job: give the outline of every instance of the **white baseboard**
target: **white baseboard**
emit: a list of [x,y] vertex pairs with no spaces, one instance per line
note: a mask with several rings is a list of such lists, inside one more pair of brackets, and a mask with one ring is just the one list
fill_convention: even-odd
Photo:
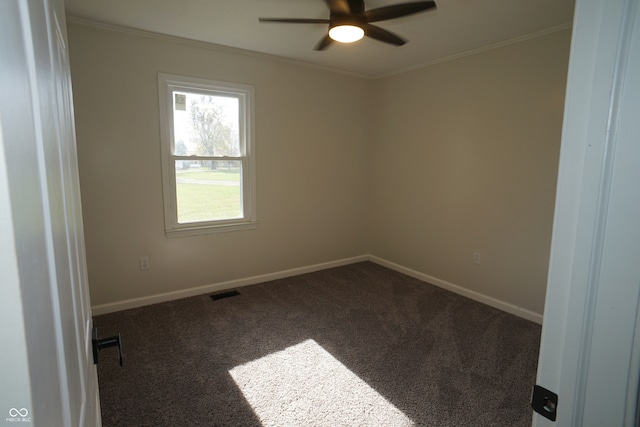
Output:
[[480,293],[465,288],[408,268],[369,254],[368,259],[372,262],[407,275],[422,281],[474,300],[541,325],[542,323],[543,315]]
[[365,261],[370,261],[420,280],[520,317],[542,325],[543,315],[459,286],[372,255],[362,255],[354,257],[271,273],[207,285],[199,287],[159,294],[106,304],[92,306],[93,315],[99,315],[143,306],[173,300],[256,284],[279,279]]
[[92,307],[92,315],[99,315],[178,299],[209,293],[246,286],[279,279],[327,269],[369,260],[368,255],[363,255],[354,257],[297,268],[245,278],[223,282],[182,290],[170,292],[105,304],[97,305]]

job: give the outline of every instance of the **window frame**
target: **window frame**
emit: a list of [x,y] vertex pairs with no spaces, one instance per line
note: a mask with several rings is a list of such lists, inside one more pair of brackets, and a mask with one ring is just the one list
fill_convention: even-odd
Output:
[[[257,228],[255,179],[254,130],[254,87],[250,85],[162,73],[158,73],[158,82],[162,177],[165,229],[167,237],[191,236],[252,229]],[[221,156],[179,156],[174,154],[175,140],[174,141],[173,90],[197,94],[231,96],[239,100],[239,129],[241,152],[239,157]],[[234,160],[242,162],[242,194],[243,216],[240,218],[182,223],[178,222],[176,183],[176,160],[196,160]]]

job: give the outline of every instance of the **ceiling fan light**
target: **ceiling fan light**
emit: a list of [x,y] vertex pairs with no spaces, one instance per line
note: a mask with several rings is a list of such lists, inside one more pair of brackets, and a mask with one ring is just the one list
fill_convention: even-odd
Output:
[[338,42],[345,43],[351,43],[359,40],[363,38],[364,34],[364,30],[358,26],[352,25],[338,25],[333,27],[329,31],[329,36],[334,40]]

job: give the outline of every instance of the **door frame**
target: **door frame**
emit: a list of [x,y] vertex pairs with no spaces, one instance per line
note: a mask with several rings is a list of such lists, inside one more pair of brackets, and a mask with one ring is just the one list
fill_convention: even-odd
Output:
[[537,380],[538,384],[558,394],[557,423],[535,414],[533,420],[535,427],[558,425],[566,426],[635,425],[638,402],[638,298],[640,294],[640,204],[637,190],[640,182],[640,168],[631,164],[630,159],[640,159],[640,150],[636,141],[640,131],[636,117],[640,117],[640,105],[632,99],[640,99],[640,29],[638,0],[577,0],[576,4],[566,97],[553,233]]

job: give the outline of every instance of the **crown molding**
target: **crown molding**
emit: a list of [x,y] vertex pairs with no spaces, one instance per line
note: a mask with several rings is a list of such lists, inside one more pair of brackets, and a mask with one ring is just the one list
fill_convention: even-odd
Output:
[[338,68],[320,65],[269,54],[207,42],[144,30],[68,15],[66,19],[70,23],[132,35],[197,47],[214,51],[246,56],[258,59],[276,62],[354,77],[367,80],[376,80],[395,76],[434,65],[459,59],[464,57],[473,55],[515,44],[541,37],[554,33],[572,28],[572,22],[567,23],[528,34],[445,57],[439,58],[387,73],[373,76],[349,71]]
[[459,59],[465,57],[497,49],[548,35],[554,33],[572,28],[573,24],[574,23],[570,22],[514,38],[495,43],[478,48],[466,51],[456,54],[436,59],[412,66],[403,68],[392,72],[382,74],[374,78],[378,79],[387,78],[434,65]]
[[191,46],[223,53],[227,53],[246,56],[258,59],[283,63],[296,66],[314,69],[321,71],[330,72],[358,78],[367,79],[376,78],[367,75],[353,72],[337,68],[315,64],[304,61],[287,58],[280,56],[262,53],[245,49],[226,46],[213,43],[154,32],[110,23],[67,15],[65,20],[69,23],[80,25],[132,35]]

